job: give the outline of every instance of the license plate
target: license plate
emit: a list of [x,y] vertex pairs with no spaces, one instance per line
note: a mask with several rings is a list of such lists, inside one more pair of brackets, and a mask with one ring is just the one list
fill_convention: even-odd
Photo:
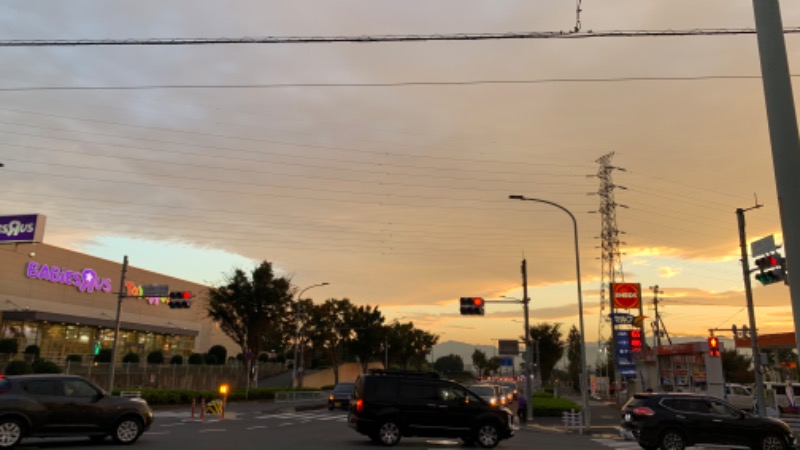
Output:
[[341,407],[341,402],[334,402],[334,406],[337,407]]
[[631,415],[630,413],[626,413],[624,417],[624,419],[626,422],[630,422],[631,420]]

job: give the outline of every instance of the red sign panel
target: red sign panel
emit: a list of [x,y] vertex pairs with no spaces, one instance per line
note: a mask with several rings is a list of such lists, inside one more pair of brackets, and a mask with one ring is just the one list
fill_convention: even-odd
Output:
[[641,288],[639,283],[613,283],[611,286],[611,291],[614,309],[626,309],[639,308],[641,303]]

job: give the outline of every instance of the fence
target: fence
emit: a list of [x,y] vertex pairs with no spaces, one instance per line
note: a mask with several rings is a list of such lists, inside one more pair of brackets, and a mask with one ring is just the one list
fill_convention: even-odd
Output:
[[[115,367],[114,386],[122,388],[153,387],[198,390],[208,390],[225,383],[229,384],[233,388],[244,388],[247,383],[246,367],[242,364],[210,365],[161,365],[138,363],[118,363]],[[67,361],[63,367],[64,373],[83,376],[103,387],[108,385],[109,379],[110,363],[80,363]],[[259,376],[269,376],[285,371],[280,363],[261,363],[258,372]]]
[[292,402],[309,401],[322,401],[325,397],[325,393],[321,391],[280,391],[275,393],[275,402],[278,403]]

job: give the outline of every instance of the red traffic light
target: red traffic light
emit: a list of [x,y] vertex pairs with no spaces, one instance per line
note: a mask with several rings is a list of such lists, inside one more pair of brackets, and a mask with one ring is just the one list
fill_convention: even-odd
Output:
[[460,313],[463,315],[484,315],[484,299],[479,297],[460,297]]
[[174,291],[169,293],[169,298],[171,299],[188,300],[192,298],[192,296],[191,292],[187,291]]
[[712,336],[707,339],[709,350],[709,355],[713,357],[719,357],[720,355],[720,351],[719,342],[718,338]]

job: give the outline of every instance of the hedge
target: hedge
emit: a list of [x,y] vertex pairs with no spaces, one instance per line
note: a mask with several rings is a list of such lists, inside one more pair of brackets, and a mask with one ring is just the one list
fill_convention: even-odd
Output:
[[576,412],[580,411],[581,407],[573,401],[566,398],[554,398],[550,395],[546,396],[542,395],[536,395],[539,393],[534,393],[532,404],[533,411],[535,416],[557,417],[561,417],[563,412],[568,412],[572,410]]

